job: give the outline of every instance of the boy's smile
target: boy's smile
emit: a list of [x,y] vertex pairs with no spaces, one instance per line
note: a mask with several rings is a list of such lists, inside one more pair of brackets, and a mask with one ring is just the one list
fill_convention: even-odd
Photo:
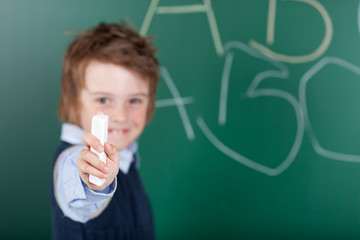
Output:
[[109,116],[108,142],[112,144],[119,150],[126,148],[131,143],[137,139],[142,132],[146,124],[147,112],[149,101],[149,83],[138,75],[133,72],[128,70],[124,67],[113,64],[96,61],[91,61],[85,69],[85,88],[81,90],[81,98],[80,96],[81,105],[80,118],[81,126],[86,132],[91,132],[91,117],[99,110]]

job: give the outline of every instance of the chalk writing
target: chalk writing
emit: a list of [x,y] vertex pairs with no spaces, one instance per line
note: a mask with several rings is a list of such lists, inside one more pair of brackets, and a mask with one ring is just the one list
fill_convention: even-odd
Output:
[[304,113],[307,133],[309,136],[314,149],[319,155],[336,160],[354,162],[360,162],[360,156],[356,155],[347,154],[331,151],[324,148],[321,145],[313,130],[311,123],[309,119],[309,115],[307,110],[306,93],[306,88],[307,84],[312,78],[316,74],[327,65],[336,65],[341,67],[358,75],[360,75],[360,67],[354,65],[346,61],[339,58],[331,57],[324,57],[311,68],[304,74],[300,81],[299,90],[299,99]]
[[173,99],[159,100],[157,100],[156,105],[156,107],[162,107],[171,105],[175,105],[177,108],[183,124],[187,137],[190,141],[195,139],[195,135],[193,129],[193,128],[189,119],[188,114],[184,105],[187,104],[192,103],[194,102],[194,98],[190,97],[184,98],[181,97],[179,92],[174,82],[171,77],[166,68],[162,67],[161,68],[161,75],[165,82],[173,97]]
[[[320,71],[326,66],[339,66],[350,72],[360,75],[360,67],[355,65],[340,58],[322,56],[331,43],[333,32],[332,22],[326,9],[316,0],[289,0],[307,4],[315,9],[320,15],[324,23],[325,33],[322,41],[317,48],[311,53],[299,56],[294,56],[278,53],[250,38],[248,45],[238,40],[230,41],[222,45],[213,9],[210,0],[204,0],[203,4],[182,6],[159,6],[159,0],[152,0],[140,30],[143,35],[147,33],[154,14],[181,14],[206,13],[209,23],[215,48],[218,56],[224,59],[224,65],[220,83],[219,108],[217,123],[221,126],[227,125],[228,111],[229,87],[230,81],[241,81],[245,79],[231,79],[231,73],[233,69],[242,69],[237,66],[233,66],[236,51],[269,64],[274,68],[256,72],[245,92],[245,99],[266,98],[279,98],[291,107],[294,116],[296,129],[292,138],[292,143],[284,159],[279,159],[279,164],[274,167],[270,167],[246,156],[238,150],[233,149],[226,145],[224,140],[215,134],[201,113],[195,119],[198,128],[212,146],[228,157],[254,170],[269,176],[276,176],[288,169],[294,161],[302,144],[305,132],[309,136],[313,149],[319,155],[331,159],[350,162],[360,162],[360,156],[358,155],[344,153],[324,148],[319,141],[311,124],[306,98],[307,83]],[[194,97],[182,97],[175,83],[164,65],[161,69],[161,75],[172,96],[172,99],[159,99],[156,103],[157,108],[176,106],[188,140],[193,141],[196,137],[185,105],[195,103]],[[260,88],[260,83],[268,79],[281,79],[285,81],[289,79],[289,69],[284,63],[298,64],[313,61],[319,58],[321,59],[306,71],[299,80],[299,94],[298,98],[286,91],[275,88]],[[270,46],[274,43],[276,12],[278,0],[269,0],[266,37],[266,44]],[[358,9],[358,27],[360,33],[360,3]]]
[[216,21],[214,12],[212,8],[211,0],[203,0],[203,4],[194,5],[178,6],[172,6],[168,7],[164,6],[158,6],[160,0],[152,0],[144,20],[140,30],[141,35],[146,35],[147,33],[153,17],[155,13],[158,14],[175,14],[198,13],[206,13],[209,23],[210,29],[212,36],[215,48],[218,55],[223,55],[224,52],[221,40]]
[[[256,49],[273,59],[284,62],[293,63],[300,63],[309,62],[314,60],[320,57],[326,50],[329,46],[332,38],[333,30],[332,23],[328,13],[324,7],[318,2],[314,0],[292,0],[306,3],[310,5],[316,9],[320,14],[324,21],[325,25],[325,35],[322,42],[317,49],[313,52],[309,54],[302,56],[291,56],[284,54],[276,53],[276,52],[261,44],[254,40],[250,40],[249,43],[250,46]],[[268,29],[267,34],[268,32],[268,41],[271,45],[273,43],[274,27],[275,22],[276,0],[270,0],[269,11],[268,26],[267,24]]]
[[264,80],[271,78],[277,78],[284,79],[288,77],[288,68],[283,64],[273,60],[243,43],[234,41],[225,44],[224,50],[229,53],[226,56],[220,97],[219,124],[226,124],[226,108],[227,90],[232,63],[233,56],[232,49],[238,49],[256,58],[266,61],[270,63],[279,70],[270,70],[258,73],[254,78],[247,91],[246,92],[246,97],[250,98],[265,97],[275,97],[280,98],[288,102],[293,107],[297,122],[297,129],[293,144],[287,156],[277,167],[273,168],[268,167],[244,156],[224,145],[221,140],[216,137],[212,132],[201,115],[197,119],[197,123],[204,134],[215,147],[229,157],[253,169],[270,176],[274,176],[280,174],[288,168],[294,160],[299,150],[303,138],[304,128],[304,120],[300,105],[294,97],[288,93],[277,89],[257,89],[258,85]]

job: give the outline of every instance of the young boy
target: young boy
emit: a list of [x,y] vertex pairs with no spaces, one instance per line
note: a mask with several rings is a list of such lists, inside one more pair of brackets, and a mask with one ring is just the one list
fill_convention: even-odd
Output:
[[[140,36],[137,31],[129,28],[123,24],[108,24],[102,23],[82,34],[68,47],[64,60],[59,111],[60,118],[63,122],[61,133],[61,144],[56,151],[54,161],[54,180],[51,193],[51,200],[53,239],[155,239],[154,232],[153,218],[149,201],[138,174],[139,160],[137,156],[137,145],[136,141],[151,118],[155,107],[155,96],[159,75],[159,68],[154,49],[147,38]],[[91,134],[91,118],[99,111],[109,116],[108,142],[102,146],[97,138]],[[100,187],[89,182],[89,174],[105,179],[105,183]],[[91,146],[99,152],[105,152],[107,156],[106,165],[90,150]]]

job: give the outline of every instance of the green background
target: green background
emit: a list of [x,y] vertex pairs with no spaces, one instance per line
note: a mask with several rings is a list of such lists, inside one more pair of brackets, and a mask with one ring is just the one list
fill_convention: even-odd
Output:
[[[158,239],[360,239],[360,107],[360,75],[356,66],[360,66],[360,37],[358,21],[359,1],[318,0],[330,17],[333,31],[327,50],[311,61],[295,64],[270,60],[255,50],[250,50],[255,56],[243,49],[250,49],[249,40],[255,40],[277,52],[293,56],[310,54],[320,45],[325,33],[325,24],[319,12],[307,2],[293,1],[277,1],[274,40],[272,45],[266,43],[269,0],[211,0],[222,46],[240,42],[244,48],[225,48],[223,55],[216,53],[206,13],[166,14],[154,14],[147,33],[155,36],[154,45],[159,49],[158,56],[163,72],[157,95],[158,105],[155,116],[140,139],[141,175],[152,203]],[[73,37],[65,32],[72,30],[85,30],[101,21],[112,22],[128,19],[140,30],[151,1],[120,0],[116,1],[2,0],[0,4],[0,68],[1,150],[4,154],[1,161],[0,239],[49,239],[51,233],[48,189],[52,175],[52,155],[59,141],[60,127],[56,111],[59,95],[63,53]],[[234,57],[228,77],[226,122],[222,125],[218,122],[225,61],[230,54]],[[283,78],[273,76],[262,80],[257,87],[259,96],[249,94],[249,88],[258,74],[271,70],[279,71],[279,65],[289,73]],[[181,97],[191,101],[182,106],[177,105],[161,106],[164,100],[174,99],[174,94],[164,78],[166,70]],[[170,6],[202,4],[201,0],[160,0],[159,6]],[[329,63],[315,71],[318,65],[334,58],[346,61],[345,65]],[[293,147],[293,153],[286,166],[279,171],[272,171],[284,162]],[[211,142],[203,123],[220,142]],[[245,163],[257,164],[270,170],[265,172],[249,166]],[[189,136],[184,127],[186,119],[194,134]],[[325,151],[316,151],[315,139]]]

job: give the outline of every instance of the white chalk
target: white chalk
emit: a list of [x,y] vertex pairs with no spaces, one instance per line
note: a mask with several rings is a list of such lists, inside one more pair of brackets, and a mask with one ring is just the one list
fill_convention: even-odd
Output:
[[[101,145],[105,146],[104,145],[104,143],[107,142],[108,130],[108,116],[103,114],[104,113],[98,113],[92,117],[91,130],[91,134],[92,134],[100,140]],[[98,186],[101,186],[105,181],[105,179],[102,179],[92,175],[89,175],[89,182],[90,182]],[[95,153],[99,158],[102,162],[106,163],[106,155],[104,151],[100,153],[91,147],[91,152]]]

